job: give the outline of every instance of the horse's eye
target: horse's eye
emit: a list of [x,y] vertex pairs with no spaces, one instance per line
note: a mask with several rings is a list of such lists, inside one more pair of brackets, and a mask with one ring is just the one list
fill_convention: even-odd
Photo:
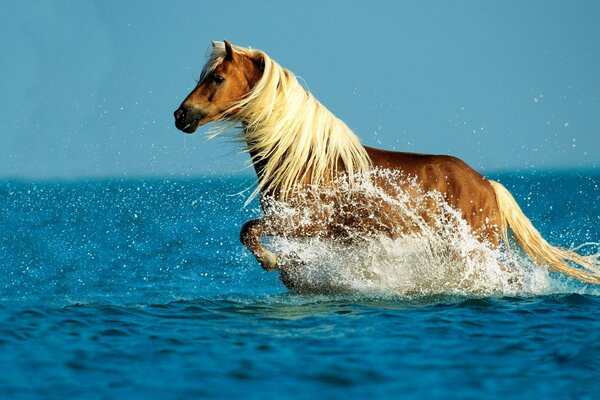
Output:
[[222,84],[220,83],[224,82],[225,78],[223,76],[219,75],[215,75],[213,78],[214,82],[218,84]]

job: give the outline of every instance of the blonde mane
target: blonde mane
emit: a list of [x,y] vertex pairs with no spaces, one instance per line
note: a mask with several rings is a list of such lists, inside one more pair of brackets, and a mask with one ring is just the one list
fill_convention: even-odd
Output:
[[[326,185],[344,171],[350,178],[355,174],[371,170],[371,161],[360,141],[347,125],[336,117],[300,85],[293,73],[279,65],[262,51],[237,47],[233,47],[235,51],[254,60],[262,60],[264,71],[262,77],[245,97],[231,106],[224,114],[235,116],[224,120],[230,122],[211,130],[211,138],[231,128],[233,124],[242,123],[243,127],[241,138],[246,142],[248,151],[252,156],[252,162],[259,165],[258,186],[249,199],[253,199],[258,193],[268,193],[280,199],[287,200],[294,190],[306,185]],[[200,81],[223,61],[225,54],[225,48],[223,42],[213,42],[213,51],[200,77]]]

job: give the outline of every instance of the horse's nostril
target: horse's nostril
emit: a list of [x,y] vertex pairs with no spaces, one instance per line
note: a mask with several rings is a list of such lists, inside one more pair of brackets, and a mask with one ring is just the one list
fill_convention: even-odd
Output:
[[185,117],[186,113],[181,107],[174,112],[174,116],[176,120],[179,120]]

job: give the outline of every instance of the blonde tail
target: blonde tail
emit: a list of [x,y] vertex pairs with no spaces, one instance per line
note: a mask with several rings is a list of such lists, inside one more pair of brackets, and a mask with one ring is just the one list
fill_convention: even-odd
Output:
[[[524,251],[537,265],[548,266],[550,270],[560,272],[581,281],[600,285],[600,264],[592,259],[562,248],[551,246],[540,234],[521,210],[510,192],[500,183],[489,180],[495,193],[501,216],[502,225],[501,233],[504,240],[508,246],[507,228],[509,227],[519,245]],[[572,267],[566,261],[578,264],[581,268]]]

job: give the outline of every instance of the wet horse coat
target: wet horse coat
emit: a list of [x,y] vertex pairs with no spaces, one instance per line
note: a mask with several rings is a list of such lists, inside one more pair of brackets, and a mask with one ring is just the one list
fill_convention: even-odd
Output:
[[[176,128],[192,134],[198,127],[213,121],[223,122],[225,126],[212,134],[218,134],[234,125],[241,125],[243,139],[246,143],[258,177],[258,186],[253,195],[259,195],[264,208],[271,198],[314,213],[310,223],[286,219],[271,213],[262,218],[246,222],[241,231],[241,242],[252,252],[262,267],[268,270],[282,268],[282,262],[259,241],[262,236],[299,236],[344,237],[343,226],[369,233],[382,233],[393,237],[407,234],[416,227],[404,224],[402,217],[382,203],[369,204],[370,199],[364,198],[378,218],[369,218],[359,213],[343,212],[321,219],[318,210],[321,204],[332,204],[334,209],[343,210],[348,207],[341,192],[342,181],[352,185],[354,177],[375,170],[386,170],[399,172],[397,181],[392,182],[380,176],[373,176],[374,184],[383,189],[405,185],[406,177],[417,184],[420,192],[440,193],[448,205],[459,211],[472,229],[475,236],[492,247],[498,246],[501,238],[506,240],[506,230],[509,225],[519,244],[535,262],[587,282],[600,283],[597,263],[570,251],[551,246],[540,236],[520,210],[512,197],[500,184],[487,180],[458,158],[442,155],[429,155],[388,151],[362,146],[354,133],[300,86],[293,74],[273,61],[262,51],[240,48],[224,43],[213,43],[213,52],[202,73],[198,84],[175,112]],[[439,216],[435,205],[421,205],[423,221],[432,222]],[[327,189],[328,195],[305,196],[316,187]],[[565,259],[579,264],[583,269],[569,266]]]

